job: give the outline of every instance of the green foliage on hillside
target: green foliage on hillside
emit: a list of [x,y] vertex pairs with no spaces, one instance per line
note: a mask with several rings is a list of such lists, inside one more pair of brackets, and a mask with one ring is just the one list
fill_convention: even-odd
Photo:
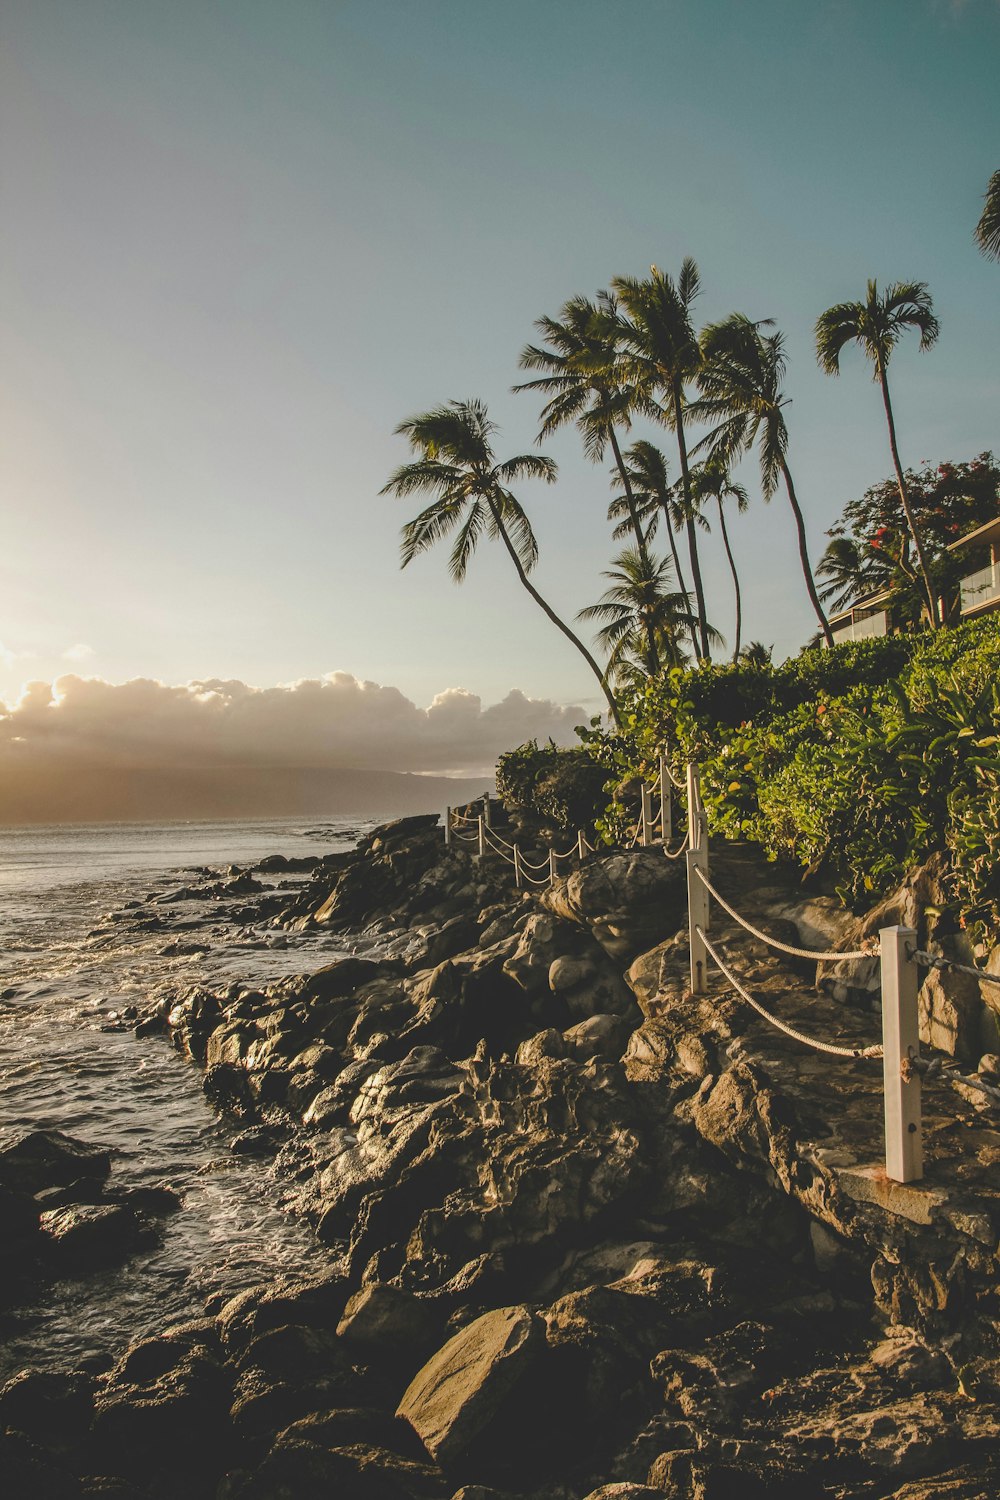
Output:
[[540,747],[535,739],[501,755],[497,764],[496,779],[497,795],[508,810],[516,816],[565,832],[593,829],[595,818],[607,800],[604,788],[607,773],[599,762],[581,748],[562,749],[552,742]]
[[[1000,923],[1000,617],[994,615],[947,632],[869,640],[807,653],[778,667],[712,666],[664,675],[633,696],[623,716],[623,733],[609,736],[593,726],[581,736],[610,774],[609,785],[632,774],[655,774],[655,755],[664,745],[676,772],[691,758],[699,763],[711,834],[756,841],[768,854],[832,876],[845,899],[861,910],[891,889],[910,867],[941,848],[949,851],[955,908],[966,922]],[[615,827],[616,811],[611,807],[606,826]]]

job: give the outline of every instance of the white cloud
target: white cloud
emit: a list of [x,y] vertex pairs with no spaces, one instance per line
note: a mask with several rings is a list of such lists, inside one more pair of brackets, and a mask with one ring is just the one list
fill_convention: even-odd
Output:
[[63,659],[73,662],[82,662],[88,660],[96,655],[94,648],[85,643],[80,642],[67,647],[62,654]]
[[417,706],[396,688],[338,673],[267,688],[254,688],[241,681],[210,679],[173,687],[148,678],[113,684],[96,677],[62,676],[53,683],[30,682],[17,703],[0,707],[0,777],[28,758],[54,775],[69,776],[80,770],[179,774],[223,768],[280,773],[350,768],[471,775],[491,772],[499,752],[533,737],[571,744],[574,726],[588,719],[584,708],[531,699],[514,689],[500,703],[484,706],[479,696],[457,687],[440,692],[426,709]]

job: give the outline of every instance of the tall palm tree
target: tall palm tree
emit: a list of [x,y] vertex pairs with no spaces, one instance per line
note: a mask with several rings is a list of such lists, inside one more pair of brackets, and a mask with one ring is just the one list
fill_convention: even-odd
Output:
[[787,363],[782,333],[763,333],[769,322],[756,323],[739,312],[703,331],[701,342],[703,361],[697,375],[701,396],[692,409],[705,420],[719,424],[704,442],[713,458],[727,467],[757,443],[764,501],[771,500],[780,479],[784,485],[796,526],[800,561],[809,597],[828,646],[834,642],[816,587],[809,558],[804,519],[787,459],[788,432],[783,409],[788,402],[781,387]]
[[841,536],[831,539],[817,567],[817,576],[826,580],[820,596],[836,610],[844,609],[858,599],[875,591],[883,580],[876,580],[873,566],[878,560],[869,547],[862,547],[850,537]]
[[484,402],[455,400],[402,422],[394,431],[407,438],[418,459],[395,470],[380,493],[403,497],[424,492],[435,496],[430,505],[402,528],[401,557],[403,566],[459,528],[448,563],[454,581],[463,581],[473,553],[482,535],[503,543],[523,587],[552,622],[579,651],[599,681],[615,724],[619,723],[617,703],[596,660],[576,634],[557,615],[527,577],[538,559],[537,543],[527,516],[508,486],[521,478],[538,478],[550,484],[556,479],[556,466],[552,459],[535,454],[519,455],[498,464],[491,442],[497,426],[489,420]]
[[[595,640],[608,652],[607,676],[620,685],[653,676],[660,660],[671,666],[681,666],[686,658],[680,643],[680,633],[691,617],[686,595],[670,589],[672,569],[668,559],[658,560],[647,552],[643,558],[635,548],[627,548],[613,560],[613,567],[602,575],[612,583],[598,602],[579,611],[578,619],[601,621]],[[658,642],[657,658],[651,660],[647,643],[651,636]]]
[[849,343],[857,342],[874,366],[873,378],[880,383],[888,427],[890,444],[901,502],[916,555],[932,630],[938,626],[938,609],[920,532],[911,505],[898,450],[887,375],[888,364],[894,347],[909,328],[919,329],[921,351],[929,350],[938,338],[939,328],[926,283],[892,283],[880,297],[875,280],[868,280],[866,301],[838,304],[826,310],[816,322],[817,356],[821,367],[829,374],[838,375],[841,350]]
[[710,659],[709,630],[692,507],[691,480],[685,430],[686,388],[697,372],[702,357],[692,321],[692,306],[700,290],[700,276],[694,260],[686,257],[676,281],[653,265],[649,278],[614,277],[610,287],[624,310],[612,313],[627,375],[636,388],[635,408],[673,428],[677,439],[687,536],[698,618],[700,658]]
[[[647,543],[656,536],[660,515],[664,519],[676,579],[682,594],[689,595],[677,546],[675,532],[683,528],[685,519],[682,499],[678,498],[676,487],[669,480],[666,460],[661,450],[648,440],[639,440],[624,452],[626,472],[631,485],[634,507],[644,528]],[[608,510],[609,520],[621,522],[612,533],[616,539],[622,538],[629,528],[624,518],[628,509],[624,493],[611,501]],[[692,643],[696,657],[698,653],[697,621],[692,620]],[[622,479],[613,480],[613,488],[624,490]]]
[[1000,259],[1000,170],[996,170],[990,177],[985,197],[983,210],[975,231],[975,238],[983,254],[995,259]]
[[[582,435],[585,454],[593,462],[601,462],[610,443],[626,503],[631,528],[639,555],[645,557],[646,541],[615,426],[630,427],[634,391],[622,378],[615,337],[615,301],[606,293],[599,293],[600,307],[585,297],[576,295],[564,304],[557,319],[542,315],[534,324],[545,341],[540,345],[528,344],[518,359],[522,369],[544,371],[538,378],[515,385],[513,391],[539,391],[549,398],[543,408],[539,444],[569,422],[575,423]],[[655,641],[650,637],[649,648],[655,655]]]
[[717,506],[721,533],[733,581],[735,600],[735,636],[732,660],[736,662],[740,653],[742,626],[742,602],[740,582],[733,555],[726,522],[725,501],[732,501],[740,514],[747,510],[750,501],[745,488],[733,481],[725,464],[717,460],[709,459],[692,470],[692,493],[695,504],[701,508],[708,499],[714,499]]

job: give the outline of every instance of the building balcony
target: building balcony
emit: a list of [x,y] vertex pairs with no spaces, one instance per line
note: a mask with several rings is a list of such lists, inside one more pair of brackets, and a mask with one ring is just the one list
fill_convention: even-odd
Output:
[[986,611],[1000,606],[1000,568],[996,561],[961,580],[960,587],[960,613],[964,616]]

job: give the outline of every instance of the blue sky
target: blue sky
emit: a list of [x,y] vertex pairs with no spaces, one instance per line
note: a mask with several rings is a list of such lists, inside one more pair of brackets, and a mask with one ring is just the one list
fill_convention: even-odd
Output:
[[[502,428],[502,454],[532,447],[538,404],[509,390],[535,317],[622,274],[699,261],[702,322],[735,310],[774,318],[788,337],[791,461],[816,558],[842,505],[890,471],[880,405],[860,357],[846,356],[839,381],[817,371],[810,330],[825,306],[863,294],[866,278],[927,280],[943,330],[934,352],[900,347],[891,370],[904,461],[959,459],[1000,443],[1000,268],[979,256],[970,238],[989,174],[1000,165],[1000,7],[995,0],[532,0],[282,0],[7,0],[0,25],[0,160],[5,229],[0,248],[2,435],[0,439],[0,699],[15,697],[22,681],[76,670],[108,680],[230,678],[264,686],[339,670],[395,687],[419,705],[456,686],[494,703],[513,688],[560,703],[598,704],[588,672],[520,590],[501,554],[478,556],[462,589],[449,583],[443,554],[398,570],[398,529],[409,510],[377,492],[406,451],[391,429],[404,417],[450,397],[482,396]],[[541,543],[537,585],[568,616],[598,596],[610,554],[605,473],[586,464],[570,431],[547,446],[562,468],[558,487],[523,489]],[[756,496],[732,534],[746,589],[746,635],[795,650],[814,629],[782,496],[765,509]],[[725,634],[732,609],[717,538],[705,544],[710,612]]]

